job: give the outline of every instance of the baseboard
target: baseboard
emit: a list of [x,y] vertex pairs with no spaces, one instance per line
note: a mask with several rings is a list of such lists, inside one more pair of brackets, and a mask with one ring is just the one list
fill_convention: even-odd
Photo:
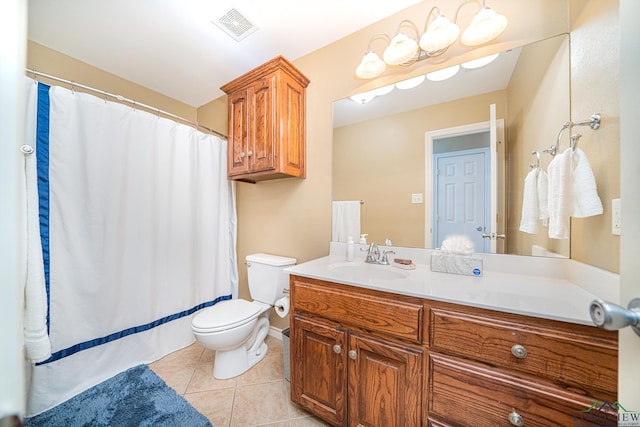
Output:
[[277,328],[273,326],[270,326],[270,328],[268,334],[270,336],[277,339],[282,340],[282,333],[283,329]]

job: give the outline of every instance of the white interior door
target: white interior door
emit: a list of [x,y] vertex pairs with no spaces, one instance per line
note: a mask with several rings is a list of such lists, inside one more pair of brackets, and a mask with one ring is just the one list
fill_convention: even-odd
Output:
[[490,202],[490,195],[487,186],[488,153],[489,149],[474,149],[438,154],[434,156],[435,167],[434,172],[435,189],[434,196],[434,211],[436,212],[434,220],[434,247],[440,247],[443,240],[452,235],[463,235],[468,237],[473,243],[476,252],[487,252],[490,246],[488,240],[481,237],[488,227],[487,219]]
[[[492,114],[495,122],[493,128],[490,121],[475,123],[432,131],[425,133],[425,185],[425,191],[433,191],[434,183],[434,154],[433,144],[438,139],[490,131],[490,136],[489,154],[490,158],[490,170],[489,174],[491,193],[491,200],[489,210],[490,223],[486,231],[498,234],[504,234],[505,186],[504,144],[500,143],[504,140],[504,119],[495,119],[495,105],[491,104],[490,109],[490,117]],[[433,245],[435,232],[434,225],[434,210],[433,197],[425,197],[425,247],[430,248],[439,247]],[[504,248],[503,240],[496,241],[492,240],[489,251],[493,253],[504,253]]]

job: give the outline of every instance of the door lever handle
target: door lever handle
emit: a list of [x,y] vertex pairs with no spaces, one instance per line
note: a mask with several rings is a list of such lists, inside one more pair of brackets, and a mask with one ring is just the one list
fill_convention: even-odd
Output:
[[635,333],[640,336],[640,298],[634,298],[629,302],[627,310],[619,305],[598,299],[593,301],[590,306],[590,316],[595,325],[606,330],[617,330],[627,326],[631,326]]

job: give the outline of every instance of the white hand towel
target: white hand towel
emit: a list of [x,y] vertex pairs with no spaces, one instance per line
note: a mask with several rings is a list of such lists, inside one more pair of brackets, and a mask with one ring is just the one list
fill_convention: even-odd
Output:
[[350,236],[357,239],[360,234],[360,201],[334,201],[332,204],[332,242],[347,242],[347,238]]
[[548,226],[549,213],[548,204],[548,176],[546,172],[538,168],[537,181],[538,211],[539,218],[542,222],[543,226]]
[[524,189],[520,227],[520,231],[527,233],[534,234],[538,233],[539,205],[538,176],[538,169],[531,170],[526,176],[524,183]]
[[572,211],[571,163],[573,150],[569,148],[563,152],[558,154],[553,158],[548,167],[548,200],[549,222],[549,237],[556,239],[569,239],[570,216]]
[[603,214],[603,206],[597,192],[596,181],[586,154],[580,148],[576,148],[572,158],[572,186],[573,204],[572,217],[581,218]]

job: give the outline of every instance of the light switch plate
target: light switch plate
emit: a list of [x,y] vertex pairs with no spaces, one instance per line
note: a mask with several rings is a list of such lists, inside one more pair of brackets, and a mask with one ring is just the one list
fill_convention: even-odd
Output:
[[414,204],[418,204],[423,203],[423,194],[421,193],[412,193],[412,197],[411,202]]
[[621,235],[621,199],[612,199],[612,235]]

